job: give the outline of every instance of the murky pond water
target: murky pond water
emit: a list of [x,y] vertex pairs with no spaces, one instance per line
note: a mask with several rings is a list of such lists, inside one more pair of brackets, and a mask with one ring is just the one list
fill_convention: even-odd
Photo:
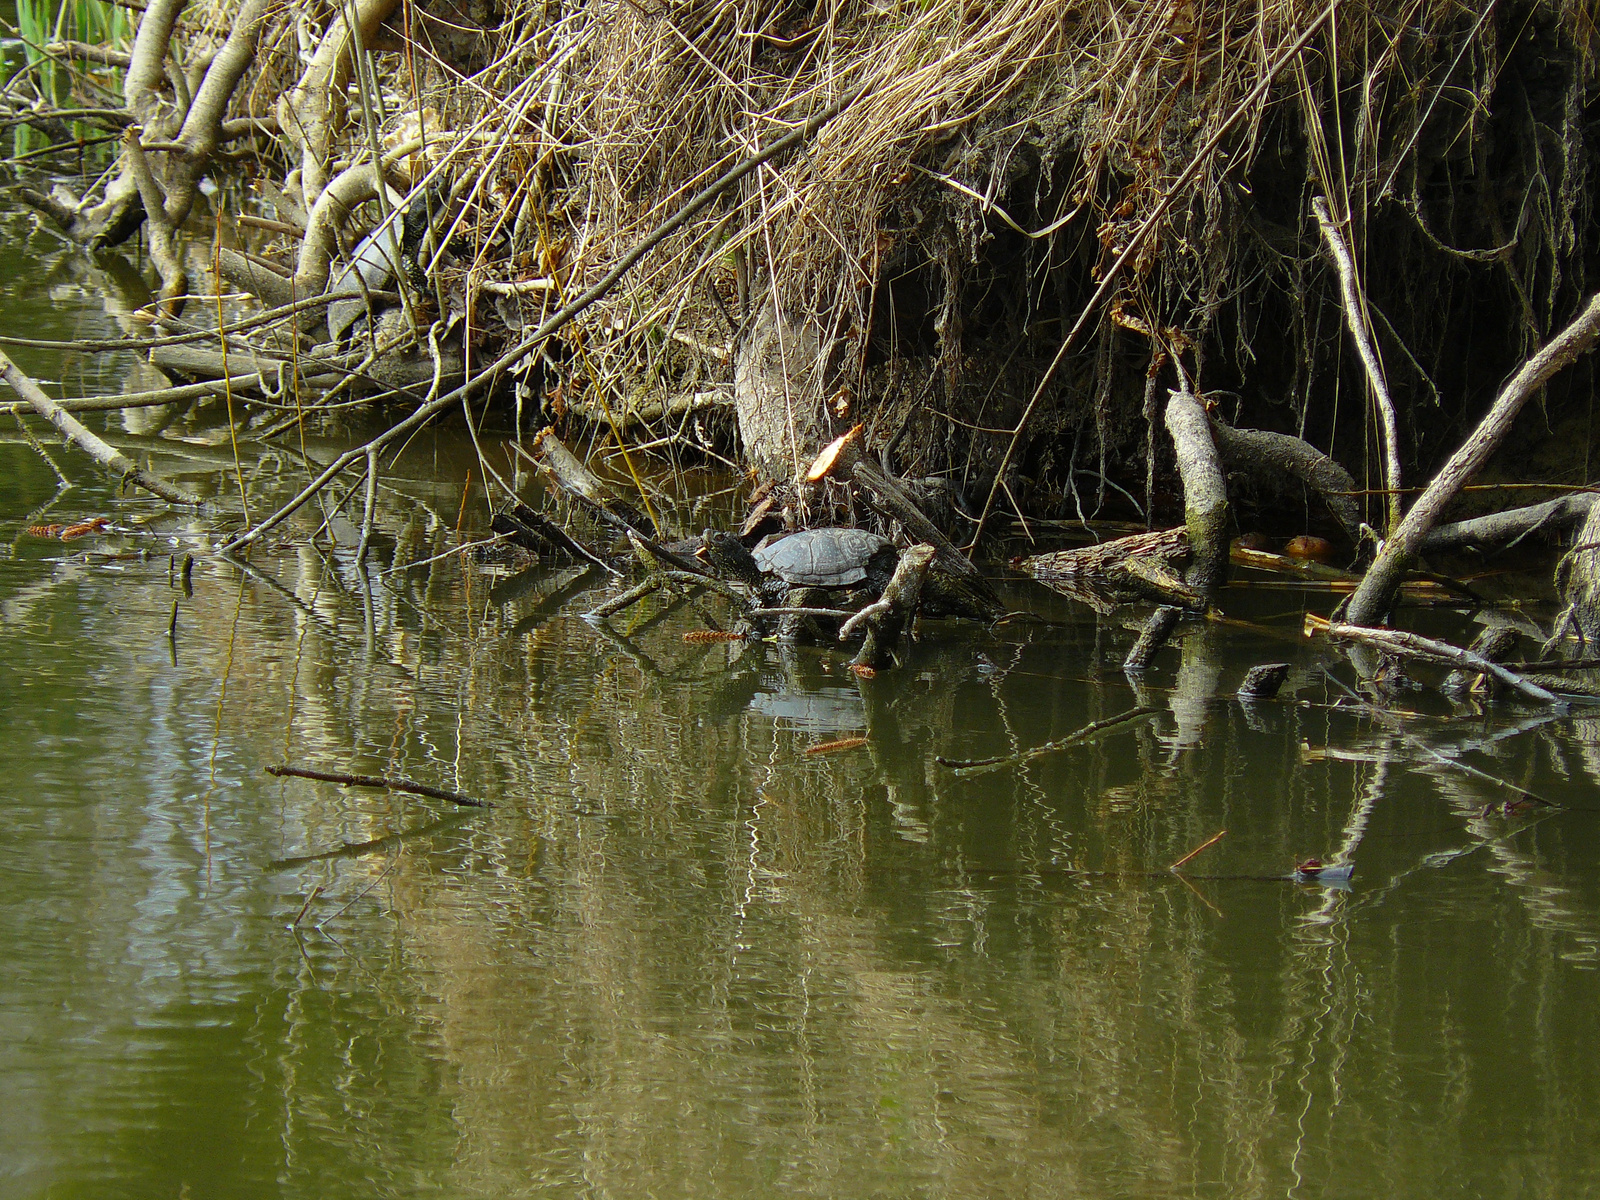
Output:
[[[857,680],[837,652],[684,643],[695,614],[643,609],[599,626],[580,618],[604,593],[553,566],[516,577],[504,562],[451,552],[488,522],[472,453],[449,431],[414,441],[381,496],[385,534],[368,580],[352,568],[348,522],[304,516],[243,570],[204,552],[210,522],[112,492],[85,460],[46,441],[74,486],[66,491],[13,424],[0,443],[0,900],[0,1196],[597,1196],[1572,1197],[1600,1192],[1600,800],[1600,721],[1507,707],[1480,718],[1427,707],[1396,732],[1344,707],[1319,650],[1295,640],[1304,603],[1326,613],[1330,597],[1265,588],[1230,591],[1226,608],[1253,628],[1194,625],[1137,688],[1119,670],[1131,630],[1020,582],[1010,601],[1043,617],[983,630],[930,626],[904,669]],[[265,511],[308,477],[298,446],[243,444],[237,471],[213,409],[95,423],[225,508]],[[12,218],[0,260],[0,332],[71,336],[114,332],[107,277]],[[280,764],[405,777],[493,800],[493,810],[266,775]],[[968,778],[935,760],[1016,753],[1142,703],[1158,713],[1082,745]],[[15,352],[20,363],[71,392],[120,389],[131,359]],[[1284,698],[1248,711],[1231,696],[1248,665],[1270,658],[1295,663]],[[1507,814],[1504,790],[1428,758],[1426,745],[1569,807]],[[1307,855],[1356,863],[1349,889],[1304,886],[1282,877]],[[114,531],[69,544],[26,535],[28,525],[107,515]],[[1229,833],[1177,879],[1163,868],[1222,828]],[[815,745],[858,734],[865,746],[814,755]],[[177,568],[193,552],[192,596]]]

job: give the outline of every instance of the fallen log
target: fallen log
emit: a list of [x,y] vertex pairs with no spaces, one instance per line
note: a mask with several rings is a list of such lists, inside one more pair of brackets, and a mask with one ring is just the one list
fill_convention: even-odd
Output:
[[1280,662],[1256,665],[1249,670],[1237,693],[1238,699],[1247,703],[1274,699],[1286,679],[1292,664]]
[[171,503],[195,506],[202,504],[202,499],[144,470],[93,433],[45,393],[34,380],[21,371],[4,353],[0,351],[0,374],[36,413],[52,423],[66,439],[124,482],[136,485]]
[[1361,626],[1350,623],[1325,621],[1308,614],[1306,621],[1307,632],[1320,631],[1331,640],[1355,642],[1399,656],[1463,668],[1490,675],[1536,702],[1564,708],[1567,702],[1543,687],[1481,655],[1439,640],[1404,631]]
[[1372,625],[1391,609],[1407,569],[1443,510],[1501,443],[1524,404],[1558,371],[1589,351],[1600,338],[1600,293],[1591,297],[1581,313],[1544,347],[1528,359],[1502,389],[1483,420],[1430,483],[1385,542],[1351,599],[1345,616],[1352,625]]
[[1509,548],[1534,533],[1563,534],[1580,526],[1589,515],[1600,495],[1592,492],[1577,492],[1541,503],[1438,526],[1424,534],[1419,546],[1419,553],[1429,554],[1463,550],[1489,551]]
[[1353,496],[1357,486],[1352,476],[1332,458],[1301,438],[1285,434],[1229,426],[1213,410],[1210,415],[1212,436],[1225,464],[1231,468],[1243,470],[1270,483],[1279,482],[1286,476],[1298,480],[1316,492],[1326,503],[1353,543],[1359,544],[1361,536],[1361,511]]

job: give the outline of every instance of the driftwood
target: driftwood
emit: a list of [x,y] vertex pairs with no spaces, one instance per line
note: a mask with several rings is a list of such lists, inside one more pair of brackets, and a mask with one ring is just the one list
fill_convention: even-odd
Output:
[[1370,625],[1381,619],[1392,606],[1407,569],[1421,548],[1423,540],[1446,506],[1499,446],[1520,410],[1551,376],[1589,351],[1600,337],[1600,294],[1591,297],[1581,313],[1542,349],[1528,359],[1504,386],[1480,424],[1435,477],[1386,540],[1351,599],[1346,616],[1352,625]]
[[1592,511],[1599,496],[1591,491],[1571,494],[1546,502],[1438,526],[1427,532],[1420,541],[1419,553],[1426,554],[1463,550],[1485,551],[1508,548],[1534,533],[1556,534],[1567,532],[1580,526]]
[[1336,622],[1323,623],[1317,618],[1308,618],[1307,627],[1321,630],[1331,640],[1356,642],[1398,656],[1463,668],[1490,675],[1503,684],[1520,692],[1535,702],[1565,708],[1566,702],[1545,688],[1483,656],[1439,640],[1408,632]]
[[866,607],[843,624],[840,630],[841,641],[850,636],[862,625],[866,626],[866,637],[851,665],[881,669],[891,664],[895,648],[902,634],[915,617],[923,584],[936,557],[936,550],[931,544],[919,543],[902,552],[894,573],[879,599]]
[[1358,487],[1350,474],[1333,459],[1299,437],[1266,431],[1235,428],[1224,423],[1214,411],[1210,414],[1212,438],[1227,467],[1246,471],[1269,482],[1280,482],[1285,475],[1297,479],[1318,493],[1327,504],[1353,542],[1359,543],[1361,535],[1361,511],[1353,496]]
[[109,445],[62,408],[4,354],[0,351],[0,374],[35,412],[49,421],[70,442],[123,481],[136,485],[172,503],[199,506],[203,502],[200,497],[179,488],[143,469]]
[[1185,521],[1192,557],[1185,579],[1210,603],[1225,580],[1229,561],[1226,528],[1228,509],[1226,483],[1205,409],[1192,393],[1185,389],[1171,391],[1164,420],[1174,443],[1184,493]]

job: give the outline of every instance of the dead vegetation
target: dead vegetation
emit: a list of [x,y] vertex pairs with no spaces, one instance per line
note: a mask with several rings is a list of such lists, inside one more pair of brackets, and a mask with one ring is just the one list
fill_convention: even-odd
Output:
[[[584,422],[623,445],[737,456],[763,479],[791,486],[822,444],[858,423],[869,455],[900,480],[938,482],[953,499],[946,525],[974,544],[1003,516],[1174,516],[1174,458],[1162,426],[1167,390],[1206,401],[1214,429],[1293,434],[1303,457],[1354,477],[1356,497],[1295,500],[1288,520],[1334,532],[1354,559],[1362,517],[1380,538],[1402,528],[1402,494],[1468,434],[1503,381],[1583,310],[1590,273],[1595,26],[1582,5],[1183,0],[1160,4],[860,0],[821,6],[761,0],[588,0],[570,5],[354,0],[344,7],[252,0],[237,11],[152,0],[129,50],[121,100],[103,119],[127,130],[114,169],[81,194],[60,187],[23,193],[75,239],[106,247],[144,227],[161,285],[152,358],[169,370],[295,401],[297,420],[351,400],[392,401],[404,415],[231,543],[240,549],[348,469],[365,467],[368,497],[388,455],[418,426],[480,397],[506,400],[522,425]],[[1586,361],[1541,388],[1549,484],[1590,483]],[[250,164],[261,203],[204,244],[191,219],[201,182],[231,160]],[[274,308],[227,333],[186,324],[222,277]],[[837,514],[850,497],[800,486],[786,510],[791,525]],[[1212,502],[1202,594],[1215,592],[1227,509]],[[1402,566],[1443,511],[1408,526]],[[1291,471],[1275,486],[1293,497],[1313,495]],[[69,43],[59,56],[105,60]]]

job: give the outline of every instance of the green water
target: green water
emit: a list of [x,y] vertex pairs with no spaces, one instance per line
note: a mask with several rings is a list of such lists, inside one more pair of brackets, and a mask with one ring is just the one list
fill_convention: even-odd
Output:
[[[150,420],[94,419],[169,475],[216,498],[221,517],[195,519],[111,490],[82,457],[53,448],[70,490],[4,420],[0,470],[0,1197],[737,1196],[894,1197],[1572,1197],[1600,1194],[1599,721],[1508,706],[1483,716],[1425,702],[1401,735],[1341,706],[1321,649],[1296,640],[1303,605],[1326,613],[1332,597],[1264,589],[1231,591],[1225,606],[1255,629],[1190,626],[1137,688],[1119,670],[1133,631],[1019,581],[1007,599],[1049,620],[928,629],[904,668],[859,681],[839,653],[685,644],[697,617],[645,608],[598,628],[580,617],[606,589],[572,590],[563,572],[448,552],[487,524],[474,456],[450,430],[417,440],[383,489],[378,553],[365,582],[351,564],[349,525],[302,516],[243,570],[208,553],[208,531],[246,500],[260,514],[307,477],[296,445],[245,446],[236,472],[214,408]],[[13,217],[0,266],[0,328],[63,336],[112,332],[106,277]],[[968,779],[934,761],[1023,750],[1144,702],[1159,714],[1083,746]],[[266,775],[278,763],[408,777],[493,800],[494,810]],[[131,359],[16,351],[19,362],[69,391],[118,389]],[[1570,807],[1503,816],[1502,790],[1427,759],[1427,744]],[[1231,696],[1248,665],[1272,658],[1296,665],[1283,698],[1249,712]],[[1348,891],[1280,878],[1307,854],[1356,862]],[[110,516],[114,532],[72,543],[26,537],[24,525]],[[1229,833],[1176,880],[1161,869],[1221,828]],[[814,756],[807,747],[855,734],[867,746]],[[690,529],[727,501],[675,514]],[[191,596],[173,567],[195,554]]]

